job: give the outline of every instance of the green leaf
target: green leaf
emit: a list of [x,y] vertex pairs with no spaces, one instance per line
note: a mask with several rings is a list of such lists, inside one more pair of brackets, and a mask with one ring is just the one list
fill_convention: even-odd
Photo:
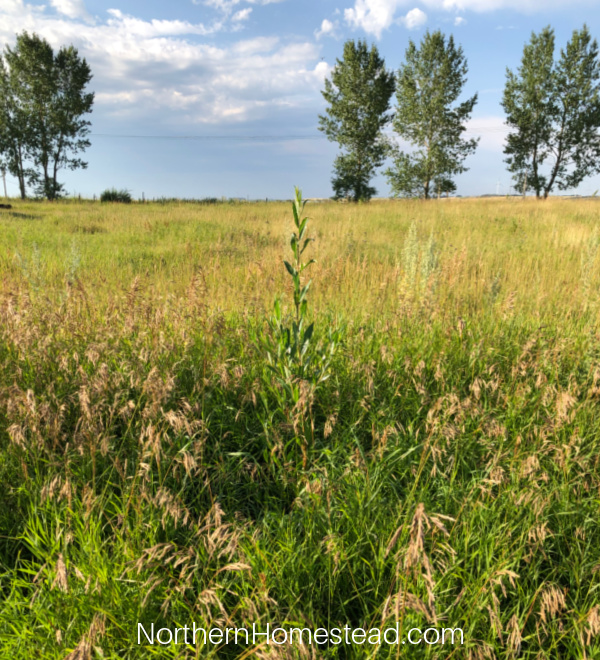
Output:
[[307,342],[312,338],[314,330],[314,322],[308,326],[304,332],[303,339],[304,342]]
[[305,250],[310,242],[312,242],[315,240],[312,238],[308,238],[306,239],[305,239],[301,249],[300,252],[301,255]]
[[302,289],[299,297],[300,301],[303,301],[312,283],[311,279]]
[[315,263],[316,263],[316,259],[312,259],[310,260],[301,266],[300,272],[303,272],[306,268]]

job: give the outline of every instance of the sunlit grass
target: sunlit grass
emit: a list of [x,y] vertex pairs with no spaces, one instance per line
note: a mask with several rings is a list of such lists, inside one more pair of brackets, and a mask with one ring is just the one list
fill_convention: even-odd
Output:
[[[440,251],[441,276],[439,283],[441,307],[463,314],[481,309],[493,283],[498,301],[513,295],[515,309],[551,314],[567,302],[572,313],[575,301],[584,305],[580,257],[593,237],[600,209],[596,201],[553,200],[541,205],[532,200],[452,200],[436,203],[382,201],[360,206],[320,203],[309,207],[316,238],[315,304],[322,309],[336,308],[356,314],[367,313],[373,305],[392,313],[397,305],[396,284],[401,272],[403,247],[410,225],[415,222],[420,240],[426,240],[432,232]],[[210,302],[224,310],[238,310],[250,301],[263,306],[271,304],[272,292],[284,284],[280,263],[288,235],[288,205],[281,203],[249,203],[208,205],[178,204],[138,204],[128,205],[89,203],[57,205],[31,203],[17,205],[13,212],[0,216],[2,270],[17,280],[22,273],[21,260],[30,261],[36,250],[40,261],[40,276],[48,288],[60,287],[75,253],[79,259],[78,279],[108,297],[128,286],[136,275],[157,294],[181,293],[200,267],[210,292]],[[586,277],[598,279],[598,263]]]
[[17,659],[168,658],[397,658],[397,647],[263,648],[225,647],[138,647],[135,625],[245,626],[286,623],[311,627],[402,625],[402,631],[436,625],[464,628],[464,647],[414,646],[405,654],[417,658],[599,658],[600,503],[600,379],[598,203],[594,201],[497,199],[422,203],[377,201],[367,205],[309,204],[313,288],[309,308],[317,341],[335,330],[343,338],[318,389],[297,381],[297,396],[289,397],[262,344],[275,295],[284,293],[284,308],[292,313],[290,279],[282,265],[292,228],[290,203],[166,204],[18,203],[0,219],[0,657]]

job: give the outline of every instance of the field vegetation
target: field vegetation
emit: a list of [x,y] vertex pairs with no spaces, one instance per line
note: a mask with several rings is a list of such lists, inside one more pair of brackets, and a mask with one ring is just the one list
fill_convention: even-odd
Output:
[[[302,259],[317,259],[301,276],[313,280],[300,310],[293,303],[300,290],[282,263],[285,258],[294,270],[289,241],[294,227],[290,203],[128,204],[17,202],[0,216],[0,657],[13,659],[256,658],[600,658],[600,607],[600,326],[600,206],[596,200],[373,201],[368,204],[309,203],[309,243]],[[137,624],[217,626],[388,627],[399,621],[402,631],[433,626],[464,629],[464,645],[286,647],[282,646],[137,646]],[[290,349],[297,319],[302,318],[301,350]]]

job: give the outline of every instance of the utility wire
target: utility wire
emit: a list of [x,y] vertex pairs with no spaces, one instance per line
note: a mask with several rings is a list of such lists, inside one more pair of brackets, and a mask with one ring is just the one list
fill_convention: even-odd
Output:
[[[270,141],[275,142],[279,141],[302,140],[323,140],[328,139],[324,136],[320,135],[154,135],[130,134],[90,133],[90,137],[96,137],[116,139],[144,139],[167,140],[203,140],[254,141]],[[486,133],[505,133],[509,129],[498,127],[484,127],[480,128],[466,128],[465,133],[475,134]]]
[[183,135],[179,136],[175,135],[140,135],[92,133],[92,137],[120,138],[127,139],[155,139],[178,140],[268,140],[272,141],[293,140],[315,140],[326,139],[322,136],[302,135],[281,135],[277,136],[273,135]]

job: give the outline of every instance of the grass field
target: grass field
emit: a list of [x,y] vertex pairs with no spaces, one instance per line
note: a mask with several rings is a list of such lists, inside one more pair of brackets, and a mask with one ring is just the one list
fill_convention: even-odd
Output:
[[[14,203],[13,211],[0,211],[0,658],[91,660],[97,658],[600,658],[600,203],[593,200],[497,200],[379,201],[366,205],[308,204],[311,267],[307,317],[315,326],[305,354],[291,357],[280,350],[294,315],[292,282],[282,262],[290,256],[291,203],[182,204]],[[387,645],[137,644],[137,623],[159,627],[272,627],[398,629],[462,628],[464,644]],[[272,308],[278,295],[284,310],[279,321]]]

